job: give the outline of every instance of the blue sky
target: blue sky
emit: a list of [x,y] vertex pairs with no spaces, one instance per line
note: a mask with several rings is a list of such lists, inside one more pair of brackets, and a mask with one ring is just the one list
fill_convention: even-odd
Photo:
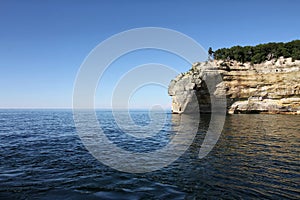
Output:
[[[114,34],[134,28],[145,27],[161,27],[173,29],[183,33],[193,38],[207,50],[210,45],[214,49],[236,45],[252,45],[274,41],[288,41],[300,38],[300,1],[294,0],[273,0],[265,1],[261,0],[243,1],[238,0],[218,1],[183,1],[171,0],[161,1],[157,0],[149,1],[134,0],[130,1],[113,0],[101,1],[85,1],[81,0],[65,1],[46,0],[42,1],[28,1],[1,0],[0,5],[0,108],[71,108],[73,87],[77,72],[82,62],[92,49],[101,42]],[[184,72],[190,68],[187,62],[168,53],[156,51],[143,51],[119,60],[106,74],[102,91],[97,91],[96,100],[96,107],[109,107],[111,91],[119,76],[127,70],[141,64],[151,62],[162,63],[173,67],[180,72]],[[139,108],[148,107],[152,104],[161,104],[167,107],[171,103],[165,88],[154,86],[141,88],[131,100],[131,106]]]

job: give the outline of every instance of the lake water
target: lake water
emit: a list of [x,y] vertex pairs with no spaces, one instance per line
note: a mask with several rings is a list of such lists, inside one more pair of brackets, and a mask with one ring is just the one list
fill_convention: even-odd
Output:
[[[88,152],[77,134],[74,124],[71,110],[0,110],[0,199],[131,199],[252,199],[256,198],[275,199],[300,199],[300,116],[288,115],[233,115],[227,116],[222,134],[213,150],[203,159],[198,158],[199,149],[206,132],[210,117],[209,115],[202,115],[197,135],[189,149],[176,161],[170,165],[154,172],[136,174],[117,171],[101,163]],[[129,139],[115,126],[112,114],[108,111],[97,111],[98,118],[106,132],[108,138],[118,143],[120,147],[131,151],[146,152],[161,148],[167,144],[173,133],[171,127],[176,127],[180,116],[168,113],[165,126],[160,133],[145,141],[134,143],[135,140]],[[130,114],[137,124],[149,124],[149,114],[144,111],[135,111]]]

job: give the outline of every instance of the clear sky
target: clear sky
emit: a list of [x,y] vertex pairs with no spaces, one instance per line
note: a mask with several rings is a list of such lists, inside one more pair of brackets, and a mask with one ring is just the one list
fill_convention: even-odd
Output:
[[[73,87],[77,72],[81,64],[90,51],[102,41],[115,34],[129,29],[143,27],[162,27],[177,30],[193,38],[206,49],[210,46],[214,49],[236,45],[252,45],[274,41],[288,41],[300,38],[300,0],[256,0],[246,1],[238,0],[202,1],[154,0],[150,1],[136,0],[127,1],[117,0],[96,1],[86,0],[45,0],[41,1],[37,0],[0,0],[0,108],[71,108]],[[185,61],[163,52],[153,51],[138,52],[134,55],[129,55],[122,63],[122,58],[107,72],[102,91],[96,94],[96,107],[109,107],[111,91],[118,76],[111,78],[116,74],[121,75],[127,70],[143,63],[155,62],[173,66],[180,72],[187,71],[190,67]],[[142,108],[157,103],[167,106],[171,104],[166,89],[156,86],[150,86],[142,89],[131,100],[133,107]]]

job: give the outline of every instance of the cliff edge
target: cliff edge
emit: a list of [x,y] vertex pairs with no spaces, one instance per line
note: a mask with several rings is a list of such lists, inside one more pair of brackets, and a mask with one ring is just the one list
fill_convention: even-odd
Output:
[[[169,95],[172,96],[172,113],[181,113],[186,112],[186,108],[191,104],[198,103],[201,113],[211,113],[211,99],[222,95],[226,97],[227,111],[229,114],[242,113],[263,113],[300,114],[300,60],[293,61],[292,58],[281,58],[275,59],[258,64],[242,63],[235,61],[229,61],[217,60],[199,63],[201,62],[194,63],[189,71],[181,74],[171,81],[168,91]],[[207,83],[213,79],[218,81],[214,84],[213,88],[208,88]],[[190,98],[194,93],[198,100]],[[216,80],[216,77],[221,77],[221,79]]]

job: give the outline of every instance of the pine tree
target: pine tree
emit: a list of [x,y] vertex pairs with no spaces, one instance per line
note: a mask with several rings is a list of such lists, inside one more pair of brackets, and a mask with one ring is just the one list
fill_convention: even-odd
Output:
[[209,47],[208,54],[208,60],[212,60],[213,58],[214,50],[213,52],[212,47]]

